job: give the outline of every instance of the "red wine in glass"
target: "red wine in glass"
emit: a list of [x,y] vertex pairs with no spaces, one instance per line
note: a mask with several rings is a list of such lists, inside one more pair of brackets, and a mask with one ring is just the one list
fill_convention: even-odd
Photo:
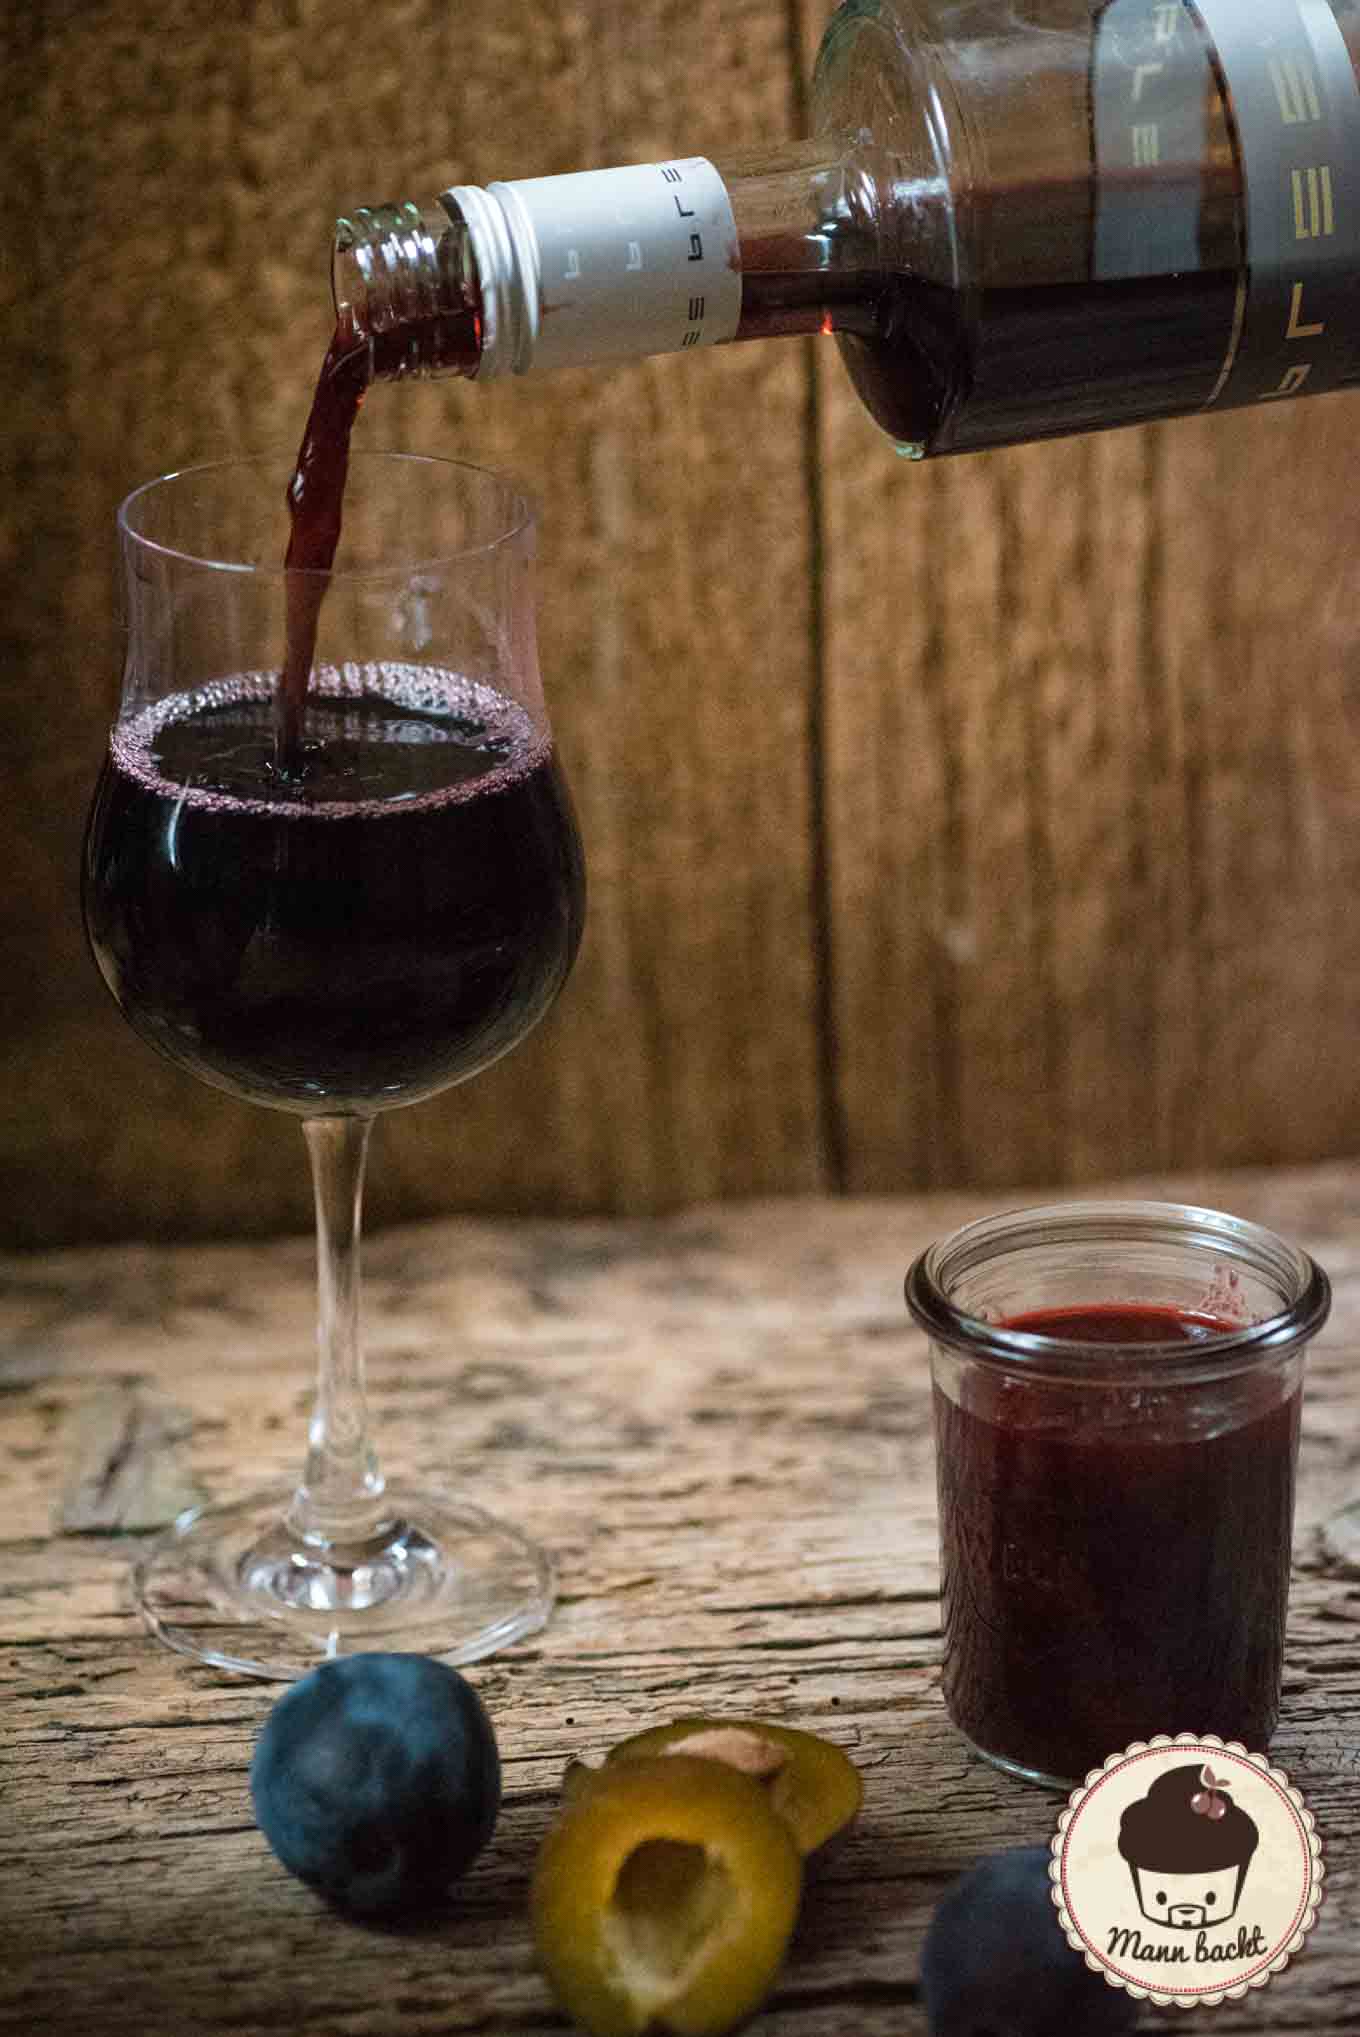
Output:
[[152,709],[116,728],[95,798],[83,872],[87,926],[98,964],[130,1024],[151,1043],[204,1079],[255,1102],[299,1111],[371,1111],[418,1100],[476,1072],[511,1047],[546,1012],[566,976],[581,934],[584,880],[581,852],[566,789],[549,741],[513,701],[450,673],[412,669],[337,672],[313,674],[306,777],[293,785],[275,775],[270,679],[234,679]]

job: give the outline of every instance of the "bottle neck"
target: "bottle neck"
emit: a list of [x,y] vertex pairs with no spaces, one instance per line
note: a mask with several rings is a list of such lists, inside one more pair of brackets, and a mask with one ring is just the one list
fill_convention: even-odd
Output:
[[716,165],[701,157],[508,183],[453,187],[433,209],[404,204],[358,211],[337,226],[333,265],[336,312],[370,343],[375,377],[459,373],[489,379],[753,339],[872,327],[874,300],[871,268],[838,260],[846,248],[845,164],[822,144],[802,143]]
[[373,379],[476,373],[482,353],[482,309],[476,268],[466,233],[441,207],[423,208],[410,202],[359,209],[337,222],[332,250],[332,286],[338,334],[344,333],[355,346],[368,345]]
[[721,166],[736,221],[741,261],[742,306],[735,338],[740,340],[851,332],[868,335],[877,329],[883,265],[872,184],[859,174],[855,163],[824,142],[804,141],[746,155],[725,157]]

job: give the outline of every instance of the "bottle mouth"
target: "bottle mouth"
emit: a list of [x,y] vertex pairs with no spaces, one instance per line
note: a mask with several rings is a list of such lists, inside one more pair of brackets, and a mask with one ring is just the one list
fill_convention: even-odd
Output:
[[332,241],[331,284],[337,327],[348,327],[358,344],[369,343],[375,377],[390,379],[452,371],[474,373],[480,344],[480,318],[471,287],[460,227],[441,207],[427,208],[405,201],[357,209],[337,220]]
[[[1005,1213],[970,1224],[920,1254],[904,1282],[908,1310],[934,1342],[1018,1375],[1075,1381],[1115,1378],[1126,1385],[1224,1378],[1300,1346],[1323,1326],[1330,1308],[1330,1288],[1326,1275],[1309,1256],[1256,1224],[1215,1211],[1170,1202],[1076,1202]],[[1169,1305],[1219,1318],[1224,1326],[1191,1341],[1085,1344],[1076,1339],[1005,1326],[1009,1317],[1061,1304]]]

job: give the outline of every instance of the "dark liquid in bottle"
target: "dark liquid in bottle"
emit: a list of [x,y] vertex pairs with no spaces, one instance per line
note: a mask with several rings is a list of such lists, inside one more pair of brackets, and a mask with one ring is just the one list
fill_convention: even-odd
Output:
[[[1263,1750],[1277,1722],[1289,1573],[1300,1393],[1280,1401],[1262,1378],[1258,1405],[1235,1409],[1233,1427],[1187,1437],[1187,1415],[1173,1411],[1164,1430],[1143,1412],[1131,1420],[1115,1390],[995,1379],[978,1371],[967,1377],[963,1407],[935,1388],[945,1651],[944,1690],[951,1717],[976,1746],[1026,1769],[1074,1780],[1131,1741],[1161,1733],[1211,1732]],[[1201,1339],[1233,1325],[1167,1308],[1105,1305],[1020,1316],[1006,1326],[1081,1342],[1130,1343]]]
[[102,972],[132,1026],[153,1045],[206,1080],[259,1103],[305,1112],[377,1109],[415,1101],[476,1072],[513,1046],[544,1014],[566,977],[581,935],[583,866],[568,797],[548,741],[518,706],[487,688],[444,672],[394,666],[339,676],[322,668],[315,674],[307,718],[314,743],[303,785],[281,783],[273,767],[272,678],[240,678],[171,701],[116,729],[92,811],[83,864],[88,936]]

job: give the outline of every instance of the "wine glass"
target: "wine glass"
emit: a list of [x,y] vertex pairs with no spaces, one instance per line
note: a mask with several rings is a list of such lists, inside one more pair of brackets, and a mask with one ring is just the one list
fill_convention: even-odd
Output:
[[97,964],[130,1025],[146,1040],[210,1085],[301,1117],[316,1191],[320,1376],[299,1485],[185,1512],[135,1567],[133,1591],[149,1628],[172,1647],[215,1665],[266,1676],[295,1677],[322,1657],[361,1648],[406,1648],[469,1662],[542,1626],[553,1603],[551,1562],[526,1536],[458,1495],[386,1483],[368,1435],[359,1326],[360,1198],[372,1119],[472,1076],[519,1042],[551,1006],[572,965],[583,925],[584,879],[580,847],[536,664],[532,508],[508,480],[470,465],[410,455],[362,454],[352,459],[340,548],[319,600],[318,642],[297,750],[281,767],[274,712],[287,593],[297,600],[297,574],[284,575],[286,467],[245,458],[168,475],[133,493],[118,512],[129,631],[121,704],[91,811],[81,874],[86,928]]

